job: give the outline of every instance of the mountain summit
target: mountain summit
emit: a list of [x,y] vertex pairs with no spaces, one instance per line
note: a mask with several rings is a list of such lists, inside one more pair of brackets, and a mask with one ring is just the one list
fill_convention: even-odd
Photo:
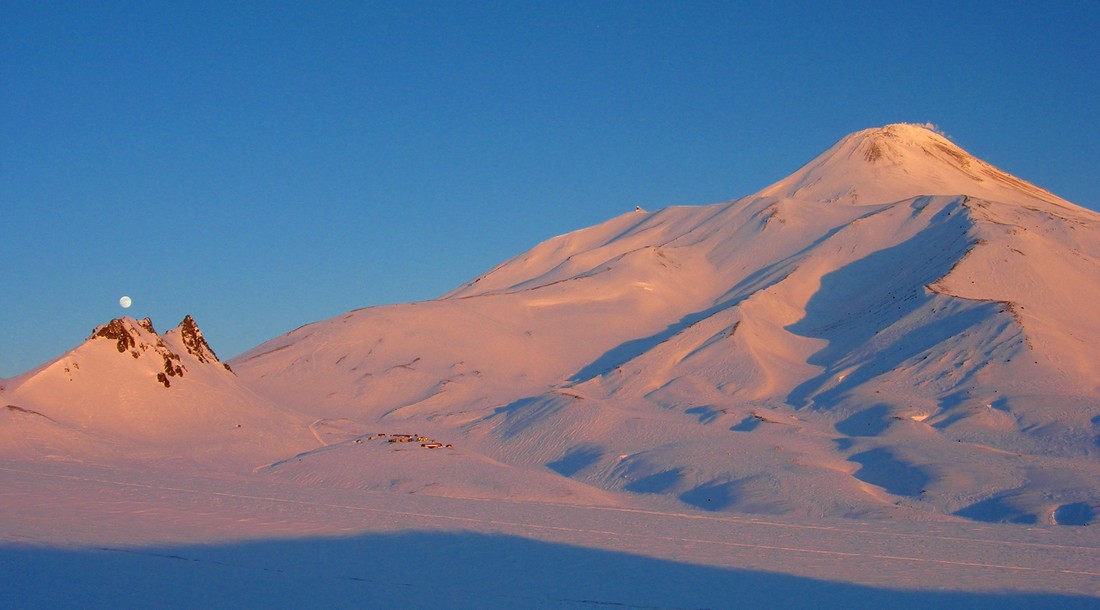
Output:
[[901,123],[856,132],[846,137],[790,176],[760,191],[757,195],[856,205],[887,203],[921,195],[968,195],[1005,202],[1017,203],[1038,200],[1064,207],[1077,207],[1043,189],[1011,175],[973,156],[928,126]]

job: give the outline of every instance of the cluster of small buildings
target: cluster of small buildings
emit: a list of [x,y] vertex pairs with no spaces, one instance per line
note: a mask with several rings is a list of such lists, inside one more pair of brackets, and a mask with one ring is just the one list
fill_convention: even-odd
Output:
[[[379,433],[366,436],[365,440],[370,441],[377,439],[384,440],[389,443],[419,443],[422,448],[430,449],[449,448],[453,448],[452,444],[444,444],[424,436],[413,434],[393,434]],[[364,441],[364,436],[354,440],[355,444],[360,444]]]

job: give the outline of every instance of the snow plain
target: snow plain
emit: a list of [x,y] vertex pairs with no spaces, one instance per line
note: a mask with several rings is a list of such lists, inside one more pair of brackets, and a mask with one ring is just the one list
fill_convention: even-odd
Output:
[[545,242],[434,301],[359,310],[297,329],[222,365],[191,321],[159,336],[149,320],[116,319],[68,354],[0,384],[0,562],[8,576],[0,596],[11,607],[591,607],[692,608],[759,607],[879,607],[888,602],[936,607],[1100,607],[1100,538],[1092,524],[1100,507],[1100,301],[1100,217],[982,162],[926,127],[895,125],[852,134],[790,177],[749,197],[716,205],[633,212]]
[[807,520],[739,514],[671,513],[641,508],[566,505],[527,501],[488,500],[360,490],[314,489],[255,480],[175,476],[125,469],[41,464],[0,468],[5,499],[4,594],[8,607],[331,607],[579,608],[609,606],[646,608],[811,607],[877,608],[886,603],[957,608],[1098,607],[1100,544],[1093,528],[1062,529],[969,523],[918,523],[909,521]]

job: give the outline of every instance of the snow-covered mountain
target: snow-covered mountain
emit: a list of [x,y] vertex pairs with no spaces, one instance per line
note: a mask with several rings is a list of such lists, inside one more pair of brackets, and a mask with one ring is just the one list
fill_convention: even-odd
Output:
[[776,513],[959,515],[992,520],[1083,520],[1100,508],[1100,347],[1100,216],[984,163],[929,128],[892,125],[851,134],[799,171],[754,195],[726,203],[629,213],[539,245],[434,301],[359,310],[296,330],[244,354],[233,363],[241,378],[269,398],[318,417],[432,426],[494,460],[660,501],[676,501],[707,509]]
[[0,398],[3,402],[0,453],[6,457],[109,460],[113,458],[196,459],[218,463],[240,455],[248,463],[263,455],[279,456],[315,445],[307,430],[308,420],[300,414],[288,412],[244,386],[227,365],[219,361],[193,319],[188,315],[179,325],[162,336],[157,334],[150,319],[119,318],[96,328],[86,341],[54,361],[4,382]]
[[[932,129],[902,124],[853,133],[789,177],[750,196],[720,204],[632,212],[544,242],[433,301],[362,309],[296,329],[222,365],[190,317],[160,337],[149,322],[122,318],[97,329],[85,343],[53,362],[0,384],[0,453],[20,459],[181,456],[237,464],[237,472],[316,487],[398,491],[440,495],[774,514],[931,519],[957,516],[990,521],[1085,523],[1100,511],[1100,297],[1100,216],[978,160]],[[394,433],[410,434],[444,450],[390,442]]]

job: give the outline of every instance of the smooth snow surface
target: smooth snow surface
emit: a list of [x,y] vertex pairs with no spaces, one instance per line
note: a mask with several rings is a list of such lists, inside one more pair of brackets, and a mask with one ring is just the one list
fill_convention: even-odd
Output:
[[[153,588],[177,591],[168,605],[239,605],[184,586],[199,578],[225,583],[251,605],[360,605],[362,595],[419,599],[404,605],[466,607],[728,607],[735,604],[877,606],[887,600],[942,606],[1097,606],[1100,542],[1093,533],[1100,500],[1100,217],[974,158],[939,134],[917,125],[893,125],[850,135],[796,173],[752,196],[714,205],[633,212],[542,243],[436,300],[358,310],[290,332],[222,365],[191,318],[161,337],[147,320],[117,319],[59,360],[0,383],[0,449],[5,541],[4,559],[36,567],[14,595],[56,606],[80,602],[87,586],[44,590],[41,572],[51,566],[153,579]],[[82,602],[146,606],[138,591]]]
[[0,564],[7,568],[3,595],[9,607],[308,607],[589,608],[593,607],[668,608],[790,607],[875,608],[891,603],[934,608],[1096,608],[1100,602],[1100,542],[1093,528],[1059,529],[949,522],[818,520],[545,503],[472,499],[275,484],[260,478],[212,478],[187,475],[154,475],[122,467],[26,464],[0,468],[0,485],[9,501],[5,509],[6,544],[0,548]]

